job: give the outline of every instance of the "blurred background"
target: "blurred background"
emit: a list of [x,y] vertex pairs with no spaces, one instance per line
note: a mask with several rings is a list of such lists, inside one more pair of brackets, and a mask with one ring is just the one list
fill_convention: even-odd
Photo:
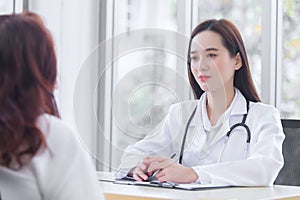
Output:
[[59,71],[58,88],[55,92],[62,118],[75,130],[85,147],[93,157],[98,170],[114,171],[119,164],[123,151],[126,147],[142,138],[154,129],[166,115],[171,104],[193,98],[189,87],[186,70],[187,43],[192,29],[203,20],[211,18],[226,18],[234,22],[240,30],[245,43],[255,84],[264,102],[275,106],[280,110],[281,118],[300,119],[300,0],[163,0],[47,0],[0,0],[0,14],[18,13],[27,10],[40,14],[55,40]]

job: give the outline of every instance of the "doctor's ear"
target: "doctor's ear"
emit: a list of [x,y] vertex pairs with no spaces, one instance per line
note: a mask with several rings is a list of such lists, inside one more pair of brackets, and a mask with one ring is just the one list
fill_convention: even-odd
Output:
[[242,66],[242,61],[241,57],[240,52],[238,52],[235,57],[235,70],[239,70]]

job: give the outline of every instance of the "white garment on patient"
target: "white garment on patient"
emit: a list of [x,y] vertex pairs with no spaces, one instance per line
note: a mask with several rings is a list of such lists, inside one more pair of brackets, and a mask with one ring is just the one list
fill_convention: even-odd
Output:
[[96,172],[90,157],[82,146],[72,130],[56,117],[45,114],[38,118],[38,126],[45,136],[47,147],[46,149],[39,152],[34,156],[32,160],[19,171],[12,170],[8,168],[0,166],[0,193],[3,200],[15,200],[24,199],[37,200],[44,199],[67,200],[80,200],[86,199],[90,200],[99,199],[104,199],[101,189],[98,185],[97,182]]

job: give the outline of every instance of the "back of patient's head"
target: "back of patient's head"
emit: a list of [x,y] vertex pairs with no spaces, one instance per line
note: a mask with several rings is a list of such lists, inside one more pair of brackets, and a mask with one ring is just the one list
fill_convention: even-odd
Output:
[[12,168],[20,168],[31,159],[41,146],[45,144],[43,135],[36,126],[36,121],[41,114],[46,113],[59,116],[53,95],[53,91],[55,87],[57,74],[56,59],[53,42],[51,35],[44,25],[40,17],[36,14],[27,12],[27,13],[0,16],[0,165],[6,166]]

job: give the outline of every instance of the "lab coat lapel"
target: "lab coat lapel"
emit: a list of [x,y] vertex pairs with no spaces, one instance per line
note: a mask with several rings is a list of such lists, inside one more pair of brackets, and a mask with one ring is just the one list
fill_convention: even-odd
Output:
[[[191,120],[189,127],[187,131],[188,131],[187,136],[187,144],[190,145],[192,144],[197,136],[198,132],[197,126],[199,119],[199,114],[200,116],[199,112],[200,108],[199,110],[199,104],[197,104],[197,106],[194,116]],[[195,107],[189,112],[191,114],[193,111]]]
[[238,89],[235,89],[236,93],[236,99],[233,106],[230,116],[237,115],[243,115],[247,113],[247,102],[245,98],[242,94]]
[[[207,135],[206,135],[203,122],[205,121],[202,116],[203,104],[205,104],[206,98],[206,93],[204,93],[200,98],[198,102],[197,109],[195,115],[195,116],[191,122],[191,127],[194,127],[191,129],[195,131],[194,132],[193,134],[197,136],[196,137],[198,148],[199,148],[205,151],[208,151],[205,144]],[[191,133],[190,135],[192,135]]]
[[199,122],[201,122],[201,102],[203,97],[201,97],[198,101],[197,99],[197,104],[194,105],[193,109],[189,108],[189,114],[190,116],[193,110],[194,110],[195,106],[197,106],[196,111],[193,118],[192,119],[189,126],[187,135],[185,148],[187,151],[191,145],[195,143],[200,146],[199,147],[201,149],[206,138],[206,134],[205,134],[204,130],[200,130]]

